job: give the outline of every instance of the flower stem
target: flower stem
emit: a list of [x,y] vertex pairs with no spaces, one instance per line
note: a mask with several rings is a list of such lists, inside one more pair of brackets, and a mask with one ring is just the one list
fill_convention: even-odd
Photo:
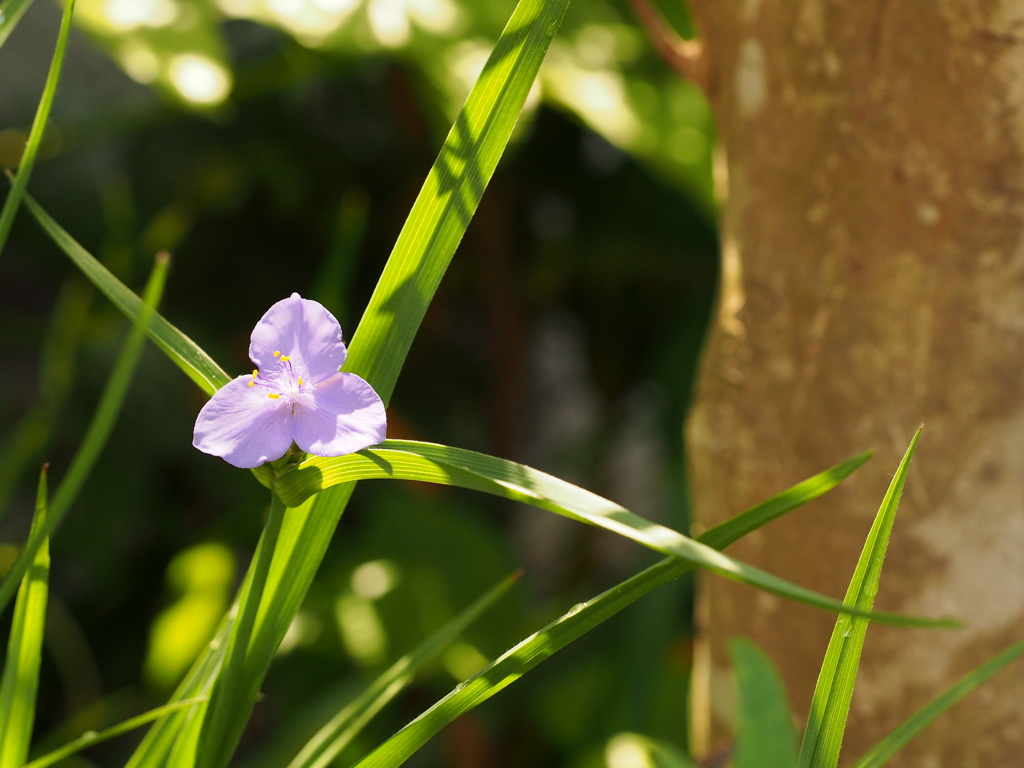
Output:
[[272,493],[269,514],[251,565],[240,591],[237,611],[226,649],[222,668],[213,691],[198,750],[196,765],[202,768],[216,768],[227,765],[240,737],[249,714],[245,692],[246,658],[284,517],[286,507],[276,494]]

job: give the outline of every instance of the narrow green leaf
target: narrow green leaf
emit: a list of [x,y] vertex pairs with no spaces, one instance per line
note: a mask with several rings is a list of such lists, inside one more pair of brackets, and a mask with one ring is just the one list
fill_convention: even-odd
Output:
[[162,253],[156,260],[145,290],[144,310],[124,345],[105,388],[99,404],[80,447],[73,458],[67,474],[55,494],[44,522],[30,533],[28,541],[0,585],[0,611],[7,605],[42,544],[60,524],[103,449],[119,413],[136,367],[145,337],[145,328],[162,294],[170,259]]
[[415,202],[353,339],[344,370],[355,372],[372,384],[384,401],[388,402],[413,338],[501,156],[550,43],[558,29],[570,0],[520,0],[447,138]]
[[417,673],[455,639],[488,608],[492,605],[516,583],[521,575],[517,572],[501,582],[452,619],[415,649],[398,660],[386,671],[375,679],[368,688],[319,730],[289,764],[287,768],[327,768],[369,721],[389,702],[409,684]]
[[32,4],[33,0],[6,0],[6,2],[0,3],[0,47],[2,47],[24,14]]
[[273,494],[269,514],[245,581],[239,593],[237,613],[230,630],[220,673],[214,685],[207,714],[202,729],[196,763],[202,766],[227,764],[248,718],[249,694],[248,688],[254,687],[251,680],[246,679],[246,657],[286,510],[283,503]]
[[739,515],[709,530],[697,539],[716,549],[724,549],[727,544],[719,545],[720,541],[730,543],[761,527],[764,523],[820,496],[837,485],[867,462],[874,454],[867,450],[796,485],[784,492],[756,506],[746,514]]
[[753,643],[740,639],[730,642],[730,653],[737,679],[740,703],[739,722],[733,762],[733,768],[796,768],[798,740],[781,678],[765,653]]
[[452,447],[412,441],[388,440],[379,447],[340,457],[328,458],[312,457],[274,481],[274,489],[288,505],[324,488],[361,479],[396,479],[417,480],[469,488],[524,502],[572,519],[607,529],[659,552],[684,558],[721,575],[806,604],[837,612],[869,615],[882,622],[912,626],[955,626],[951,621],[922,619],[882,613],[873,614],[793,584],[734,559],[673,530],[651,522],[604,498],[535,469],[503,459]]
[[[585,603],[580,604],[558,619],[519,643],[479,673],[460,685],[362,760],[357,768],[392,768],[401,764],[447,724],[493,696],[549,657],[658,586],[694,569],[694,564],[675,557],[669,557]],[[705,545],[723,549],[741,537],[833,488],[867,459],[868,455],[862,455],[820,474],[705,532],[699,539]]]
[[[39,147],[42,141],[62,70],[74,8],[75,0],[67,0],[65,5],[56,45],[42,96],[19,165],[19,169],[0,213],[0,252],[2,252],[32,172]],[[10,33],[11,22],[7,21],[5,5],[4,12],[4,19],[0,24],[0,46]],[[15,15],[12,22],[16,23],[28,6],[20,3],[10,10]]]
[[[26,760],[32,734],[43,639],[44,635],[50,561],[48,539],[44,538],[33,559],[32,566],[25,575],[18,592],[0,687],[0,768],[20,768]],[[39,530],[44,526],[47,515],[47,467],[45,464],[39,477],[32,531]]]
[[207,700],[203,698],[193,698],[169,704],[149,711],[99,732],[90,731],[62,747],[46,754],[25,765],[25,768],[45,768],[78,752],[123,734],[182,709],[195,706]]
[[[278,593],[285,604],[279,615],[295,615],[325,551],[338,516],[355,484],[349,483],[332,487],[306,501],[299,507],[289,509],[275,554],[265,594]],[[699,540],[717,548],[724,548],[745,534],[773,520],[833,488],[867,459],[868,454],[863,454],[803,482],[727,522],[707,531]],[[151,728],[125,768],[161,768],[187,722],[180,715],[162,720]],[[227,620],[207,651],[198,660],[172,697],[174,701],[206,693],[211,689],[222,659],[228,628]],[[283,636],[280,618],[258,616],[252,647],[276,648]],[[692,569],[693,565],[675,558],[669,558],[661,563],[661,581],[652,582],[650,588]],[[338,495],[341,499],[331,500],[330,495]]]
[[[91,282],[120,310],[133,322],[138,322],[144,311],[143,301],[90,254],[48,215],[31,196],[26,194],[24,201],[27,208],[46,232]],[[207,394],[211,395],[231,379],[209,355],[187,336],[157,313],[152,313],[145,327],[152,341]]]
[[969,693],[1011,663],[1024,656],[1024,641],[1013,645],[968,674],[942,694],[927,704],[906,721],[889,734],[859,760],[854,764],[853,768],[882,768],[894,755],[938,717]]
[[[816,684],[799,758],[799,768],[836,768],[868,622],[863,616],[841,615],[836,622]],[[891,482],[868,535],[843,603],[864,612],[872,610],[886,551],[911,460],[921,433],[920,427],[915,434]]]
[[198,705],[185,711],[172,713],[169,717],[160,719],[146,734],[124,768],[162,767],[167,764],[167,755],[171,752],[181,733],[193,722],[201,722],[205,715],[209,695],[218,674],[236,606],[233,606],[222,620],[213,639],[176,689],[170,700],[169,704],[180,704],[195,698],[201,700]]
[[[556,32],[569,0],[521,0],[518,5],[455,124],[415,204],[379,284],[350,343],[345,368],[372,382],[385,401],[389,396],[416,330],[510,135],[552,37]],[[287,511],[249,648],[244,678],[249,686],[249,704],[243,708],[247,717],[269,663],[305,595],[354,487],[350,484],[337,486]],[[177,724],[160,729],[157,735],[145,741],[133,758],[132,768],[155,766],[161,758],[158,746]],[[196,663],[206,663],[206,655]]]

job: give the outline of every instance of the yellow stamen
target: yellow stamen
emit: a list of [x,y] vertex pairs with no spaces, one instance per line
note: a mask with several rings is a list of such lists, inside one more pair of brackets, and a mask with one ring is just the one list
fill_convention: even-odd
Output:
[[253,379],[257,378],[258,374],[258,369],[253,369],[252,375]]
[[275,351],[274,354],[275,357],[279,357],[280,355],[280,351]]
[[249,387],[254,387],[255,385],[255,381],[250,381],[248,384]]
[[286,362],[290,360],[291,358],[291,356],[281,356],[280,359],[282,362]]
[[297,381],[299,386],[303,386],[303,381],[301,377],[298,377]]
[[275,399],[279,399],[280,395],[278,394],[273,393],[269,393],[267,398]]

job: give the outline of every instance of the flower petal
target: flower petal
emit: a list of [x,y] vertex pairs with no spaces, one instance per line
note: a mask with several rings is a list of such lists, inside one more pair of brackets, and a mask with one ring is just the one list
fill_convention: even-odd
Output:
[[234,466],[242,468],[253,468],[265,462],[278,459],[287,452],[292,442],[291,428],[292,420],[291,408],[287,399],[269,399],[265,388],[248,386],[252,376],[240,376],[218,390],[200,411],[195,425],[193,445],[203,452],[221,457]]
[[273,353],[295,357],[312,379],[330,376],[338,371],[345,359],[347,351],[343,343],[340,324],[328,310],[316,301],[301,298],[296,292],[288,298],[277,302],[265,313],[252,332],[249,357],[260,369],[268,372],[278,365]]
[[370,385],[356,374],[339,373],[317,384],[309,399],[295,403],[292,430],[294,441],[303,451],[320,456],[338,456],[354,452],[383,441],[386,435],[386,419],[385,408],[380,398]]

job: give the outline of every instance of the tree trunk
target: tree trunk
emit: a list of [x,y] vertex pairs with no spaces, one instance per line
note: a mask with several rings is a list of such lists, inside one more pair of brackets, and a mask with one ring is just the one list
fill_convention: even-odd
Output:
[[[918,424],[926,424],[896,523],[875,607],[917,615],[955,616],[967,626],[951,631],[870,627],[840,764],[849,764],[892,728],[973,667],[1024,636],[1024,2],[1017,0],[864,0],[856,3],[821,0],[690,0],[707,53],[707,86],[727,159],[722,294],[688,429],[695,504],[699,521],[709,526],[865,448],[877,448],[876,458],[835,492],[744,540],[730,553],[793,581],[841,598],[891,475]],[[804,716],[835,617],[718,579],[706,578],[704,627],[710,639],[712,681],[725,672],[727,639],[742,634],[763,644],[783,673],[796,714]],[[1007,766],[1024,764],[1024,673],[1019,662],[962,702],[893,761],[894,766]]]

